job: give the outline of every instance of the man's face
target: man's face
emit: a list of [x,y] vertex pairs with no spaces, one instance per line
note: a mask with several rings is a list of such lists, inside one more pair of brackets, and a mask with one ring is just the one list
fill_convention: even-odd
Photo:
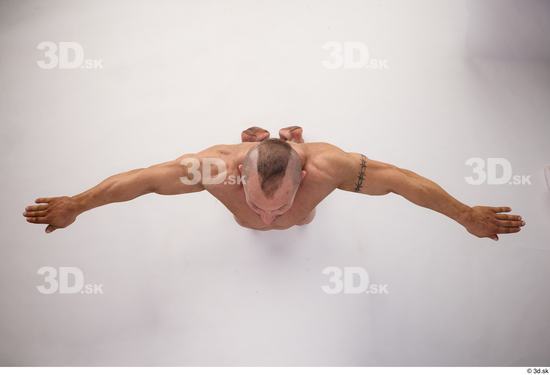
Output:
[[278,217],[285,213],[291,208],[298,188],[292,183],[292,179],[288,177],[283,178],[283,180],[280,186],[271,198],[267,198],[261,188],[260,182],[258,174],[253,174],[247,178],[244,190],[247,203],[252,210],[260,216],[262,222],[269,225]]

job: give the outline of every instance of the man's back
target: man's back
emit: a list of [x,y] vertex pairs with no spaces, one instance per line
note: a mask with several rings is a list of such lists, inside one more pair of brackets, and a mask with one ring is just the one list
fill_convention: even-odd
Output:
[[224,182],[204,185],[205,189],[215,197],[231,211],[239,224],[245,227],[258,230],[285,229],[295,225],[301,225],[309,223],[314,218],[314,210],[318,203],[322,200],[336,188],[335,181],[331,180],[331,176],[319,168],[320,154],[329,152],[327,143],[289,143],[302,159],[303,167],[307,174],[299,187],[291,209],[275,219],[271,224],[265,224],[255,212],[249,206],[246,201],[243,185],[237,182],[239,178],[228,178],[232,176],[240,176],[238,165],[242,164],[247,152],[252,148],[258,145],[258,142],[247,142],[233,145],[216,145],[207,150],[202,157],[221,159],[225,164],[227,176]]

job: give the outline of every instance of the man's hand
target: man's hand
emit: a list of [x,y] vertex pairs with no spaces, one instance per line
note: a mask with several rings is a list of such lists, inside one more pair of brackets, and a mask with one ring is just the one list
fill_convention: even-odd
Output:
[[504,214],[501,212],[511,212],[511,207],[494,207],[476,206],[468,210],[459,221],[466,228],[468,232],[480,238],[487,237],[498,241],[498,234],[511,233],[518,233],[525,224],[520,215],[515,215]]
[[27,206],[23,214],[29,223],[40,224],[47,224],[46,233],[50,233],[59,228],[64,228],[73,223],[80,212],[79,207],[75,199],[67,196],[61,196],[63,197],[43,198],[39,198],[34,201],[39,205]]

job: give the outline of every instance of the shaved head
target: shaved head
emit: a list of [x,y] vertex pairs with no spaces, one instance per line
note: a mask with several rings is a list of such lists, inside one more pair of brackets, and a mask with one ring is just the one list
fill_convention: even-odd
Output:
[[271,138],[261,142],[259,145],[251,149],[247,154],[243,163],[243,173],[245,177],[245,181],[250,181],[250,177],[257,175],[262,193],[268,198],[272,198],[282,185],[285,178],[289,179],[291,186],[297,189],[301,180],[302,163],[300,158],[296,151],[286,142],[275,138]]

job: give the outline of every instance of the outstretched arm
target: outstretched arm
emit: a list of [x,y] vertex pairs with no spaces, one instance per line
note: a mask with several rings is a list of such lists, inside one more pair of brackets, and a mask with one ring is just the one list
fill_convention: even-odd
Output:
[[364,155],[357,153],[348,153],[332,146],[326,148],[325,164],[337,177],[339,189],[371,195],[382,195],[390,193],[395,193],[418,205],[441,213],[456,221],[465,227],[468,232],[478,237],[487,237],[498,241],[498,234],[511,233],[517,233],[525,223],[519,215],[504,214],[511,211],[511,207],[493,207],[479,206],[471,207],[457,200],[436,183],[409,170],[385,163],[368,159]]
[[180,178],[188,176],[187,166],[181,164],[182,159],[196,156],[192,154],[186,154],[175,160],[114,175],[106,179],[93,188],[72,197],[65,196],[46,198],[39,198],[35,200],[36,205],[27,206],[23,214],[31,224],[46,224],[46,234],[60,228],[65,228],[74,222],[79,214],[88,210],[111,203],[128,201],[148,193],[154,193],[166,195],[181,194],[200,191],[204,189],[201,183],[193,184],[184,184]]

